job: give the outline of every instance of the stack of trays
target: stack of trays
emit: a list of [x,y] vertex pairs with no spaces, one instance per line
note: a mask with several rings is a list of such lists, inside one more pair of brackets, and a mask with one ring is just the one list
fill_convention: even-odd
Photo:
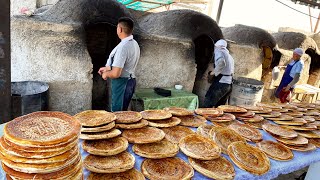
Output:
[[77,120],[71,116],[67,114],[59,112],[36,112],[23,116],[19,117],[6,124],[4,128],[4,135],[0,140],[0,155],[3,170],[7,173],[7,178],[16,179],[83,179],[82,170],[82,163],[80,153],[77,145],[81,126]]

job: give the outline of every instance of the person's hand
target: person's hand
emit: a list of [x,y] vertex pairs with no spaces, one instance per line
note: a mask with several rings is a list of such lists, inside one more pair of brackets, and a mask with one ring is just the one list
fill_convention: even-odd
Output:
[[104,73],[102,73],[102,78],[105,80],[107,80],[107,73],[102,72]]
[[98,74],[100,75],[104,74],[102,73],[106,71],[106,67],[102,67],[98,70]]
[[285,93],[286,92],[290,90],[290,86],[286,86],[284,89]]

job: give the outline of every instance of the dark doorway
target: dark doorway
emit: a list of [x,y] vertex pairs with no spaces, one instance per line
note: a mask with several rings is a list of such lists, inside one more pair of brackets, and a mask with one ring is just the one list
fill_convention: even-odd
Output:
[[311,57],[311,61],[310,65],[309,74],[308,84],[313,85],[311,86],[319,87],[320,85],[320,55],[317,54],[314,49],[309,48],[304,52],[307,54]]
[[120,41],[117,35],[116,30],[116,25],[111,24],[106,22],[92,22],[85,26],[87,48],[92,60],[93,68],[93,78],[92,101],[92,109],[97,110],[106,110],[110,111],[110,104],[109,93],[110,93],[109,86],[110,88],[109,82],[102,79],[98,72],[99,68],[105,66],[108,57],[112,50]]
[[196,80],[200,80],[207,69],[208,65],[213,58],[214,44],[213,40],[208,36],[206,35],[202,35],[200,36],[194,40],[195,50],[195,60],[197,65],[197,69]]

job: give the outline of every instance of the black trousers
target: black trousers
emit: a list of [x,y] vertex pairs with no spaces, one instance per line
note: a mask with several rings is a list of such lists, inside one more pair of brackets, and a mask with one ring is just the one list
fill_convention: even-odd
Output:
[[218,107],[218,106],[226,104],[227,101],[231,93],[232,89],[232,84],[221,83],[219,82],[222,76],[220,78],[219,76],[215,78],[208,90],[205,96],[204,107],[207,108]]

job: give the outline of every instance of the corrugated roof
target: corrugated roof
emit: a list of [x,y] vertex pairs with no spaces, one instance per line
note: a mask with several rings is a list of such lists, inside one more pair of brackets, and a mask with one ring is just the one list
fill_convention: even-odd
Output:
[[152,9],[159,8],[159,7],[171,4],[175,1],[173,0],[116,0],[119,2],[123,4],[128,8],[140,11],[148,11]]
[[309,6],[313,8],[316,8],[320,9],[320,0],[290,0],[293,2],[297,4],[299,4]]

